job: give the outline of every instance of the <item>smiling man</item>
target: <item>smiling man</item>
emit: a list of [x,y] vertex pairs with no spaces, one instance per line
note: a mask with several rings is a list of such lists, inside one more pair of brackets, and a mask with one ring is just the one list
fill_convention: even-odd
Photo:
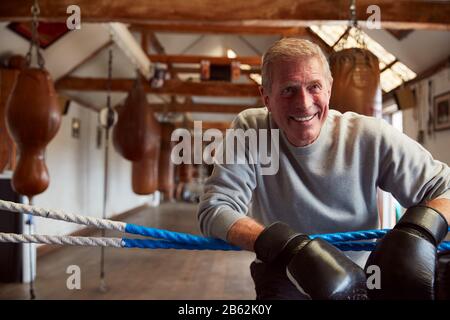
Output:
[[[376,193],[378,187],[392,194],[404,207],[409,208],[404,217],[371,256],[369,261],[382,267],[381,276],[396,284],[386,286],[373,297],[402,298],[433,298],[436,247],[446,234],[450,212],[450,170],[447,165],[436,160],[418,144],[381,120],[352,113],[342,114],[329,108],[332,84],[332,78],[327,60],[317,45],[303,39],[282,39],[271,46],[263,57],[261,94],[266,108],[246,110],[238,115],[232,126],[237,129],[280,129],[279,152],[279,171],[273,175],[263,175],[259,164],[215,164],[211,177],[207,180],[198,213],[201,230],[207,236],[220,238],[249,251],[255,251],[257,259],[250,266],[258,299],[366,299],[367,295],[363,268],[369,253],[342,253],[327,243],[318,239],[312,240],[306,235],[379,228]],[[411,277],[398,277],[403,273],[411,273]]]
[[307,56],[301,59],[294,57],[276,57],[277,52],[275,50],[266,54],[266,61],[270,60],[263,66],[266,70],[261,92],[264,102],[274,121],[283,131],[287,139],[293,146],[300,147],[306,146],[314,142],[319,135],[322,126],[327,118],[328,112],[328,105],[331,94],[332,79],[330,71],[326,66],[327,62],[323,56]]

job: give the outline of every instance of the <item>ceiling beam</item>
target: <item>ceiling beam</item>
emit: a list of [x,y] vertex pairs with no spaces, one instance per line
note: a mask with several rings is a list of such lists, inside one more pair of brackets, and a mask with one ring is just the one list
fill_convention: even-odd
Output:
[[202,56],[186,55],[148,55],[149,59],[153,62],[170,63],[199,63],[203,60],[207,60],[214,64],[229,64],[233,61],[238,61],[242,64],[246,64],[256,66],[261,66],[261,57],[257,56],[242,56],[235,58],[231,59],[226,57]]
[[[177,73],[193,73],[193,74],[201,72],[200,67],[173,67],[173,71]],[[259,73],[260,75],[261,71],[260,68],[251,68],[250,70],[242,69],[240,70],[241,74],[245,74],[245,75],[253,73]]]
[[[222,113],[237,114],[247,109],[252,108],[257,108],[262,106],[260,105],[241,105],[219,104],[191,104],[171,103],[167,104],[159,103],[149,103],[150,108],[155,112],[161,113],[174,112],[172,113],[179,112],[177,113],[188,112],[211,113]],[[101,108],[100,106],[96,106],[91,103],[84,100],[78,97],[64,93],[59,95],[77,103],[84,107],[96,112],[99,112]]]
[[149,104],[155,112],[190,112],[213,113],[227,113],[236,114],[240,112],[249,108],[256,108],[261,106],[236,105],[216,104],[179,104],[176,103],[167,105],[163,104]]
[[148,35],[152,48],[160,55],[165,55],[166,53],[165,49],[161,43],[158,39],[153,32],[149,32]]
[[[143,37],[148,37],[148,38],[150,42],[151,46],[158,55],[166,55],[166,52],[164,47],[154,33],[155,32],[151,32],[144,30],[141,33]],[[179,79],[177,72],[174,71],[173,65],[170,62],[168,65],[168,70],[170,74],[172,79]]]
[[306,33],[305,27],[274,26],[254,25],[240,25],[214,24],[206,22],[199,22],[187,23],[175,22],[170,24],[166,23],[138,24],[134,24],[130,26],[130,31],[135,31],[139,32],[146,31],[162,33],[188,33],[211,34],[223,34],[246,35],[244,34],[253,35],[282,35],[286,36],[305,35]]
[[[80,7],[82,22],[109,22],[142,23],[169,21],[232,21],[239,24],[261,22],[266,25],[270,22],[279,25],[297,27],[326,22],[333,22],[340,21],[344,24],[349,18],[349,0],[279,0],[275,1],[259,0],[253,0],[245,2],[230,0],[221,1],[219,6],[217,0],[190,1],[182,0],[157,0],[153,1],[143,0],[78,0],[76,4]],[[447,1],[399,0],[395,1],[387,0],[358,0],[356,4],[356,18],[360,21],[366,21],[371,15],[365,12],[369,6],[375,4],[381,9],[381,23],[384,28],[434,29],[449,30],[450,26],[450,6]],[[18,21],[31,20],[29,0],[17,0],[13,1],[0,1],[0,21]],[[68,16],[66,12],[68,6],[73,4],[73,0],[40,0],[40,18],[44,21],[54,21],[65,22]]]
[[[170,94],[186,96],[209,96],[232,97],[259,97],[259,89],[257,84],[237,84],[226,82],[184,82],[177,80],[167,80],[162,88],[153,88],[146,82],[143,83],[144,89],[147,93],[160,94]],[[93,78],[67,77],[60,80],[56,85],[58,90],[98,91],[106,91],[108,88],[108,79],[104,78]],[[111,90],[116,91],[129,92],[131,89],[135,80],[133,79],[116,79],[111,80]]]

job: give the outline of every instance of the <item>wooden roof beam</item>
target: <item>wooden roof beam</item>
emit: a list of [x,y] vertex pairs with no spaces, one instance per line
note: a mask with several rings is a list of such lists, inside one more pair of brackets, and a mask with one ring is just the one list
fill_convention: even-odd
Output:
[[[184,0],[159,0],[155,1],[141,0],[78,0],[76,4],[80,7],[83,22],[111,22],[140,23],[176,21],[189,22],[197,21],[218,22],[232,22],[238,25],[262,23],[267,26],[271,23],[280,26],[298,27],[321,23],[339,23],[346,24],[349,18],[349,0],[319,0],[315,1],[305,0],[280,0],[276,1],[254,0],[245,2],[228,0],[222,1],[218,4],[217,0],[188,1]],[[375,4],[380,8],[381,16],[381,24],[383,28],[402,29],[431,29],[450,30],[450,6],[447,1],[399,0],[395,1],[387,0],[357,0],[356,5],[356,20],[365,21],[371,16],[366,11],[368,7]],[[18,21],[31,20],[30,7],[31,2],[27,0],[17,0],[13,1],[0,1],[0,21]],[[73,0],[40,0],[40,20],[45,21],[52,21],[65,22],[68,17],[66,11],[68,6],[73,4]]]
[[[207,82],[184,82],[177,80],[167,80],[162,88],[153,88],[146,82],[143,83],[144,89],[147,93],[162,94],[170,94],[186,96],[209,96],[232,97],[259,97],[259,92],[258,85],[254,84],[237,84],[226,82],[213,81]],[[104,78],[93,78],[71,77],[67,77],[60,80],[56,85],[58,90],[100,91],[106,91],[108,88],[108,79]],[[135,79],[112,79],[111,90],[116,91],[129,92],[133,85]]]
[[[177,73],[193,73],[191,74],[199,73],[201,72],[200,67],[173,67],[173,71]],[[246,74],[257,73],[261,73],[261,72],[260,68],[251,68],[250,70],[242,69],[240,70],[241,74],[248,75]]]
[[249,105],[236,105],[214,104],[179,104],[178,103],[165,105],[166,104],[149,104],[155,112],[190,112],[213,113],[227,113],[236,114],[240,112],[249,108],[256,108],[261,106]]
[[170,63],[199,63],[203,60],[207,60],[214,64],[229,64],[233,61],[238,61],[242,64],[247,64],[253,66],[261,66],[261,57],[257,56],[242,56],[231,59],[226,57],[203,56],[185,55],[148,55],[151,62]]
[[140,24],[133,24],[130,26],[130,30],[140,32],[145,31],[149,32],[168,33],[187,33],[210,34],[222,34],[245,35],[281,35],[285,36],[304,35],[306,34],[306,27],[275,26],[255,25],[234,25],[205,22],[189,23],[173,22],[171,23],[162,23]]

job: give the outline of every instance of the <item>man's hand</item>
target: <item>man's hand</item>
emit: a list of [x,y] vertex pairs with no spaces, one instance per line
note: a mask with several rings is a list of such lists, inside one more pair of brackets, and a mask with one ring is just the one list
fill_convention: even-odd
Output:
[[276,222],[264,230],[257,238],[255,244],[255,250],[258,259],[270,264],[280,265],[287,268],[287,274],[292,283],[301,291],[309,295],[311,299],[328,300],[347,300],[366,299],[366,277],[364,271],[335,247],[321,239],[311,240],[307,235],[295,233],[287,224]]
[[422,299],[433,300],[435,296],[435,278],[437,258],[437,245],[445,238],[448,228],[447,220],[439,211],[427,206],[416,206],[408,209],[393,229],[380,240],[366,263],[366,269],[371,265],[379,266],[381,273],[381,289],[368,290],[370,299]]

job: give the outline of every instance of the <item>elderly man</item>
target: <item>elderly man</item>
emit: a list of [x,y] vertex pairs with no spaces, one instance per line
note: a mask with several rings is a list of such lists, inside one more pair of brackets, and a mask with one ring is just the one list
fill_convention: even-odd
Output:
[[[263,57],[261,94],[266,108],[246,110],[238,115],[232,126],[237,129],[279,129],[279,170],[273,175],[262,175],[260,164],[216,163],[212,174],[205,184],[205,192],[200,201],[198,215],[201,229],[204,235],[223,239],[246,250],[255,251],[257,259],[250,266],[258,299],[364,299],[367,293],[373,298],[434,298],[436,248],[446,235],[450,216],[450,170],[447,165],[436,160],[418,144],[381,120],[349,112],[343,114],[328,108],[333,80],[326,59],[318,46],[304,39],[282,39],[271,46]],[[389,192],[408,210],[396,226],[384,239],[370,256],[367,264],[380,266],[382,289],[366,290],[366,275],[362,268],[368,257],[358,253],[345,255],[326,242],[317,239],[311,240],[307,235],[312,234],[371,229],[379,227],[376,195],[377,187]]]

